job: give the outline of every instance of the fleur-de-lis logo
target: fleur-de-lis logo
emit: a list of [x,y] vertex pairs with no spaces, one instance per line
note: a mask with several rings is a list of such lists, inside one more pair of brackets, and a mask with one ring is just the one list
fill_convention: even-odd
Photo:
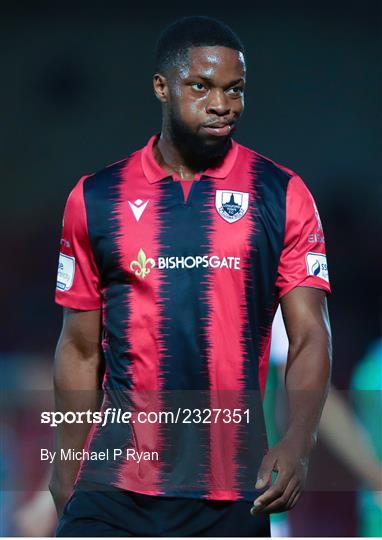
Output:
[[145,253],[141,247],[138,253],[137,260],[132,261],[130,265],[130,269],[139,277],[145,278],[149,274],[151,270],[155,265],[155,262],[153,258],[147,258]]

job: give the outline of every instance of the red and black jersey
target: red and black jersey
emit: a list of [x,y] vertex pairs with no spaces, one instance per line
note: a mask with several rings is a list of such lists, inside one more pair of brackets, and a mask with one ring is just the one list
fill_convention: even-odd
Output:
[[267,448],[266,435],[261,403],[267,375],[272,321],[280,298],[297,286],[315,287],[330,292],[322,226],[313,197],[298,175],[234,141],[221,166],[207,170],[192,181],[181,181],[161,168],[152,154],[157,135],[150,138],[146,146],[125,159],[91,175],[82,177],[71,191],[65,208],[55,302],[67,307],[83,310],[102,309],[102,344],[106,367],[104,380],[105,406],[157,410],[184,402],[202,410],[222,409],[250,410],[254,415],[250,425],[232,420],[227,422],[164,423],[93,426],[86,447],[98,451],[113,445],[145,451],[158,451],[159,459],[136,462],[123,455],[116,459],[83,462],[79,477],[149,494],[217,499],[252,499],[257,469]]

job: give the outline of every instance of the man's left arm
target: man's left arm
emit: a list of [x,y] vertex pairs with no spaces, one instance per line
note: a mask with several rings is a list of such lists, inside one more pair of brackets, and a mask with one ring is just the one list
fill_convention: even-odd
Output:
[[280,512],[292,509],[300,497],[305,485],[310,454],[316,443],[317,439],[319,422],[329,388],[331,369],[331,333],[325,291],[314,287],[299,286],[293,289],[282,297],[280,303],[289,340],[288,359],[286,369],[285,380],[289,409],[289,417],[288,428],[283,438],[265,455],[258,473],[256,489],[260,489],[266,486],[271,478],[272,471],[277,472],[277,480],[255,500],[251,512]]

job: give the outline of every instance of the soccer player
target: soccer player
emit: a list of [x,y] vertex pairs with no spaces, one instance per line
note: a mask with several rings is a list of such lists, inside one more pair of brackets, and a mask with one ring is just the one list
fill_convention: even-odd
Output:
[[[245,51],[239,37],[223,23],[208,17],[188,17],[175,22],[161,34],[157,47],[154,92],[162,107],[162,128],[141,149],[96,173],[81,177],[70,193],[65,208],[55,300],[64,307],[64,322],[55,358],[55,382],[58,411],[99,411],[107,422],[61,424],[57,434],[58,450],[86,451],[81,462],[56,456],[51,486],[59,517],[57,536],[269,536],[269,513],[292,509],[301,495],[330,379],[331,343],[326,297],[330,290],[322,226],[314,200],[300,176],[232,139],[243,109],[246,77]],[[289,426],[280,443],[268,449],[262,404],[267,372],[272,320],[280,303],[290,342],[286,378],[289,406]],[[129,423],[111,421],[118,410],[131,415]],[[174,415],[158,420],[163,411]],[[102,383],[102,405],[97,397]],[[274,484],[271,479],[273,471],[278,473]]]

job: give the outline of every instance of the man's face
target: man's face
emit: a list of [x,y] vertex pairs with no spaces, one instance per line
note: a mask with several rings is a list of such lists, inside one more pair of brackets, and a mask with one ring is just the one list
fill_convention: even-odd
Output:
[[186,60],[180,61],[166,81],[165,113],[167,124],[177,145],[183,146],[186,153],[192,154],[195,159],[212,161],[223,157],[227,150],[237,122],[244,108],[245,63],[243,53],[229,48],[228,47],[194,47],[189,49]]

